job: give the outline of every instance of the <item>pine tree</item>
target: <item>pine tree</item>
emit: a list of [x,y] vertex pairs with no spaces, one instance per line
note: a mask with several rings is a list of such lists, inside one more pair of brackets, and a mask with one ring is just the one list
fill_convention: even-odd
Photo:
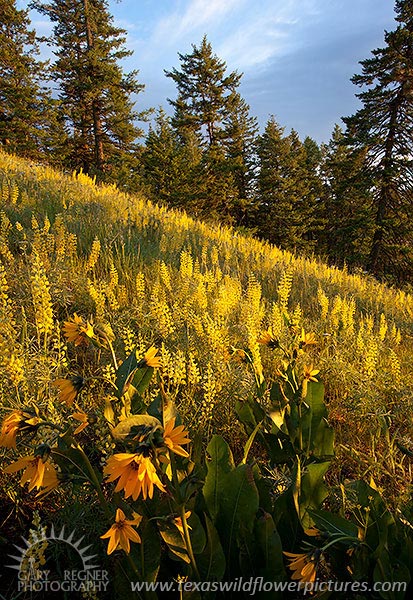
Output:
[[241,221],[245,212],[242,203],[246,203],[249,167],[246,162],[246,150],[249,143],[248,136],[251,132],[252,123],[247,116],[248,107],[236,91],[242,76],[236,72],[226,73],[226,64],[213,53],[211,45],[204,36],[199,49],[194,44],[192,53],[187,55],[179,54],[181,68],[166,73],[176,84],[178,93],[176,100],[168,100],[174,108],[172,124],[184,145],[187,139],[197,142],[202,155],[199,163],[194,170],[192,179],[194,183],[191,195],[192,210],[195,206],[200,216],[211,217],[230,222]]
[[209,147],[220,141],[224,134],[222,124],[230,115],[231,94],[239,85],[241,75],[235,72],[226,75],[226,63],[213,54],[211,45],[205,35],[199,48],[192,44],[193,54],[178,54],[181,64],[181,71],[174,68],[170,72],[165,71],[166,76],[172,78],[177,85],[178,97],[177,101],[169,100],[170,104],[176,109],[174,124],[178,130],[188,127],[203,135],[204,141]]
[[266,239],[284,249],[311,252],[316,242],[314,233],[315,225],[315,200],[309,179],[307,163],[310,159],[307,151],[294,130],[288,136],[284,136],[284,129],[271,117],[266,126],[264,133],[258,138],[257,149],[259,172],[257,179],[258,187],[260,234]]
[[356,150],[347,144],[343,130],[336,124],[330,141],[323,149],[323,160],[322,175],[324,183],[323,188],[323,217],[324,227],[319,236],[319,251],[325,254],[328,260],[341,267],[346,264],[350,267],[363,267],[366,263],[371,247],[374,230],[374,215],[371,192],[371,180],[365,169],[367,150],[363,148]]
[[149,187],[151,197],[154,201],[171,206],[179,205],[180,188],[185,171],[181,168],[181,159],[180,144],[175,132],[171,127],[170,120],[163,109],[159,109],[155,121],[155,127],[150,126],[148,134],[145,141],[145,147],[142,154],[143,174],[144,181]]
[[237,192],[233,213],[235,223],[244,227],[254,228],[256,220],[255,190],[257,158],[255,152],[255,148],[258,131],[257,119],[250,116],[248,105],[238,92],[234,92],[229,103],[230,113],[224,124],[227,137],[225,144],[227,155]]
[[363,107],[352,116],[344,119],[348,129],[347,141],[356,149],[367,148],[365,167],[372,181],[374,207],[372,240],[367,262],[368,270],[380,277],[389,276],[399,282],[413,279],[413,250],[412,246],[413,224],[413,0],[397,0],[396,5],[396,19],[399,24],[394,31],[385,33],[386,46],[372,51],[372,57],[361,62],[363,74],[354,76],[352,80],[355,84],[367,88],[357,95],[363,103]]
[[39,52],[34,31],[29,29],[30,23],[27,10],[17,10],[15,0],[0,0],[0,142],[10,151],[32,158],[42,158],[53,143],[58,127],[53,110],[54,105],[49,92],[41,85],[46,73],[46,64],[37,60]]
[[125,75],[118,62],[132,53],[124,48],[126,31],[114,26],[112,17],[109,12],[107,0],[53,0],[45,3],[37,0],[33,4],[38,11],[49,17],[54,24],[53,34],[49,43],[55,46],[56,61],[53,66],[53,78],[58,83],[62,109],[69,136],[68,166],[77,169],[81,168],[87,173],[97,176],[100,180],[113,181],[128,186],[137,166],[136,141],[141,132],[135,125],[135,119],[139,116],[133,110],[131,95],[139,93],[144,87],[137,82],[135,71]]
[[306,252],[313,251],[317,253],[321,253],[320,240],[326,224],[324,213],[324,202],[322,170],[323,160],[323,154],[322,150],[315,140],[308,136],[304,140],[303,145],[304,155],[303,160],[304,162],[303,167],[307,189],[304,198],[305,214],[304,219],[307,223],[307,230],[304,234],[306,241]]

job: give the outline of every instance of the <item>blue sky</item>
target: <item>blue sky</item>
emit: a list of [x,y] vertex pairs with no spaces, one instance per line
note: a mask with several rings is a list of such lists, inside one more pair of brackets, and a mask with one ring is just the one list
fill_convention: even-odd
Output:
[[[357,89],[350,81],[351,76],[361,70],[357,62],[368,57],[373,48],[384,46],[384,30],[392,30],[396,27],[392,0],[124,0],[109,0],[109,6],[117,24],[128,30],[127,45],[134,53],[124,64],[125,70],[139,69],[139,82],[145,84],[146,90],[137,96],[137,110],[161,106],[168,110],[167,98],[176,98],[175,83],[164,75],[164,69],[179,68],[178,52],[184,55],[192,51],[191,44],[199,45],[205,33],[216,54],[227,63],[228,71],[237,70],[244,75],[239,90],[250,106],[252,115],[257,117],[262,129],[272,113],[287,132],[294,127],[302,138],[309,134],[319,142],[328,141],[334,124],[357,110],[359,103],[355,96]],[[40,15],[31,12],[32,23],[40,35],[47,32],[51,27]],[[19,6],[27,6],[28,2],[19,0]]]

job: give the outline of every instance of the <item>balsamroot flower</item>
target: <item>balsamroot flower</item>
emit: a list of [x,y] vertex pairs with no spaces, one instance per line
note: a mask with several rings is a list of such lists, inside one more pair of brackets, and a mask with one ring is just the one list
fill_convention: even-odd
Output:
[[34,430],[39,422],[39,418],[35,417],[31,414],[23,411],[15,410],[8,415],[3,421],[0,433],[0,446],[8,448],[16,448],[16,438],[18,432],[24,429],[30,429]]
[[268,328],[257,341],[260,344],[265,345],[271,349],[274,349],[279,347],[279,342],[274,336],[271,328]]
[[298,580],[302,582],[314,582],[316,578],[318,561],[320,557],[321,553],[319,549],[315,549],[308,553],[297,553],[283,552],[283,554],[287,556],[289,560],[289,564],[288,565],[289,569],[293,571],[291,578],[294,580]]
[[89,415],[83,412],[76,412],[70,416],[80,422],[80,424],[73,432],[74,436],[75,435],[79,433],[85,429],[89,424]]
[[44,460],[39,456],[32,455],[30,456],[22,457],[4,469],[5,473],[14,473],[20,470],[24,469],[20,484],[22,487],[28,482],[29,484],[28,489],[29,493],[33,488],[41,489],[39,488],[44,487],[50,490],[57,486],[59,482],[56,470],[52,464]]
[[[183,526],[182,517],[178,516],[180,517],[173,518],[175,519],[173,521],[175,525],[180,532],[183,537],[184,535],[184,530]],[[187,521],[191,514],[191,511],[187,511],[185,514],[185,518]],[[192,529],[192,528],[188,523],[188,529]]]
[[115,522],[105,534],[101,536],[101,539],[109,539],[107,554],[109,555],[119,548],[124,550],[128,555],[130,551],[130,541],[138,543],[141,543],[141,539],[138,533],[133,527],[139,525],[143,517],[134,513],[134,520],[127,520],[125,514],[121,509],[117,509],[116,513]]
[[304,329],[305,328],[302,328],[300,340],[300,347],[308,346],[311,345],[315,345],[317,344],[317,340],[315,334],[312,332],[306,333]]
[[149,349],[144,355],[143,362],[143,366],[147,366],[155,368],[159,368],[161,365],[161,361],[160,357],[156,356],[158,349],[153,346],[149,348]]
[[63,330],[64,334],[68,341],[74,343],[75,346],[88,345],[90,339],[94,337],[94,329],[92,324],[88,321],[84,322],[82,318],[75,313],[72,318],[72,319],[64,323]]
[[320,370],[316,369],[313,368],[313,365],[308,366],[304,366],[304,376],[307,381],[309,381],[318,382],[318,381],[315,376],[320,373]]
[[174,417],[165,425],[164,432],[164,442],[168,449],[177,454],[184,457],[188,457],[189,455],[187,451],[182,448],[182,444],[188,444],[191,440],[187,437],[188,433],[185,429],[183,425],[175,426],[175,422],[176,418]]
[[108,475],[107,482],[118,480],[115,490],[116,493],[123,489],[125,494],[125,498],[132,496],[133,500],[137,500],[141,492],[144,500],[148,497],[152,499],[155,486],[164,493],[165,489],[157,474],[156,469],[149,456],[145,456],[141,453],[129,454],[131,453],[119,453],[112,456],[108,459],[107,464],[104,469],[104,474]]
[[53,382],[53,385],[59,389],[59,399],[63,402],[65,402],[67,406],[71,406],[78,394],[84,386],[84,379],[79,376],[75,376],[67,379],[58,379]]

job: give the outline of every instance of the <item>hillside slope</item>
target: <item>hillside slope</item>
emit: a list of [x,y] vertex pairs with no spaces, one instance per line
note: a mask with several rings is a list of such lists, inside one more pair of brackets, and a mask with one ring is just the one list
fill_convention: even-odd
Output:
[[[154,342],[161,349],[163,382],[178,404],[188,426],[208,434],[219,430],[236,446],[244,434],[238,426],[232,409],[236,400],[249,394],[260,371],[275,376],[281,356],[257,341],[266,329],[281,342],[288,334],[288,323],[315,334],[316,343],[303,350],[302,366],[314,364],[325,384],[329,417],[337,432],[337,460],[332,477],[372,476],[393,500],[407,491],[406,483],[410,478],[409,459],[396,445],[412,450],[412,336],[413,296],[380,284],[370,278],[326,266],[319,261],[300,258],[224,227],[203,224],[182,213],[167,210],[138,197],[127,196],[113,187],[98,187],[85,175],[64,176],[46,167],[0,153],[1,216],[0,231],[0,331],[1,363],[5,374],[0,383],[0,400],[4,407],[18,407],[24,402],[46,403],[54,393],[50,380],[79,373],[79,365],[60,333],[63,322],[75,313],[112,329],[119,342],[118,352],[125,356],[136,346],[142,351]],[[254,364],[248,375],[240,365],[238,349],[248,349]],[[85,359],[83,376],[87,376],[89,367]]]

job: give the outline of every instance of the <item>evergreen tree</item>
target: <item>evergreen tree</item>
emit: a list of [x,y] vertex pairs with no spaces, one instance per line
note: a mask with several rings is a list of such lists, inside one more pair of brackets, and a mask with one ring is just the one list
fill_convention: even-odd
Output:
[[258,138],[257,149],[259,172],[257,179],[258,187],[260,234],[271,242],[284,249],[301,251],[311,251],[316,243],[314,232],[315,226],[315,198],[311,187],[308,164],[309,159],[309,152],[302,143],[294,129],[289,136],[284,136],[284,129],[271,117],[266,126],[264,133]]
[[246,227],[253,228],[256,220],[255,187],[257,161],[255,151],[255,146],[258,133],[258,125],[256,117],[250,117],[248,105],[238,92],[233,92],[230,104],[230,113],[224,123],[227,138],[225,142],[226,150],[237,192],[233,212],[235,223]]
[[184,166],[182,158],[181,146],[177,136],[170,123],[170,119],[163,109],[159,109],[155,121],[155,127],[150,126],[145,142],[145,147],[142,154],[143,174],[144,181],[149,187],[151,197],[154,201],[171,206],[179,206],[182,190],[188,169],[188,165]]
[[58,127],[53,110],[54,105],[49,93],[42,85],[42,79],[46,73],[46,64],[38,61],[36,57],[39,53],[34,31],[30,30],[30,22],[27,11],[17,9],[15,0],[0,0],[0,142],[11,151],[32,158],[43,158],[45,153],[53,144]]
[[304,169],[307,188],[304,198],[304,210],[307,215],[303,218],[307,223],[307,230],[304,234],[306,241],[306,250],[309,251],[313,250],[321,254],[320,239],[325,228],[323,183],[322,173],[323,157],[323,152],[315,140],[308,136],[304,140],[303,144],[304,154],[303,161],[304,159],[303,171]]
[[202,135],[205,143],[209,147],[221,141],[225,135],[222,125],[229,116],[231,111],[231,94],[239,85],[241,75],[235,72],[226,75],[226,63],[213,54],[211,45],[205,35],[199,49],[194,44],[192,54],[178,54],[181,64],[181,71],[174,68],[170,72],[165,71],[167,77],[171,77],[176,84],[178,92],[178,97],[177,101],[169,100],[170,104],[176,109],[174,122],[174,126],[179,130],[183,128],[189,128]]
[[323,213],[324,228],[319,236],[319,247],[320,253],[324,253],[330,261],[341,267],[346,264],[351,267],[365,265],[370,251],[374,230],[374,216],[372,200],[370,189],[371,183],[369,176],[365,169],[367,150],[363,148],[356,150],[348,145],[342,129],[336,124],[329,144],[323,147]]
[[241,207],[248,197],[248,173],[250,169],[246,161],[247,149],[249,143],[248,136],[252,135],[253,126],[248,114],[248,107],[236,90],[240,83],[241,75],[236,72],[226,74],[226,64],[213,53],[211,45],[204,36],[200,47],[192,46],[193,52],[187,55],[179,54],[182,67],[165,73],[176,82],[178,92],[176,100],[168,100],[174,108],[172,124],[185,147],[186,140],[196,141],[202,154],[200,162],[194,168],[192,180],[194,184],[188,202],[192,209],[196,208],[200,216],[217,218],[231,222],[242,221],[246,209]]
[[81,168],[87,173],[98,176],[100,180],[113,181],[128,186],[138,163],[136,139],[141,133],[134,123],[138,115],[133,110],[131,95],[139,93],[144,87],[137,83],[135,71],[125,75],[119,64],[120,60],[132,54],[124,48],[126,31],[113,26],[113,17],[109,13],[107,0],[54,0],[43,2],[35,0],[32,4],[40,12],[49,17],[54,24],[54,31],[49,43],[54,45],[56,58],[53,67],[53,78],[58,84],[62,110],[69,135],[68,154],[68,167]]
[[385,34],[386,47],[372,51],[372,57],[361,62],[363,74],[354,76],[352,80],[355,84],[367,88],[357,95],[363,103],[363,107],[352,116],[344,119],[348,129],[347,141],[356,149],[367,148],[365,166],[372,183],[374,209],[373,220],[373,234],[367,262],[368,269],[378,277],[391,275],[396,281],[413,280],[413,250],[412,246],[413,224],[413,34],[413,0],[397,0],[396,5],[396,19],[399,24],[395,30]]

